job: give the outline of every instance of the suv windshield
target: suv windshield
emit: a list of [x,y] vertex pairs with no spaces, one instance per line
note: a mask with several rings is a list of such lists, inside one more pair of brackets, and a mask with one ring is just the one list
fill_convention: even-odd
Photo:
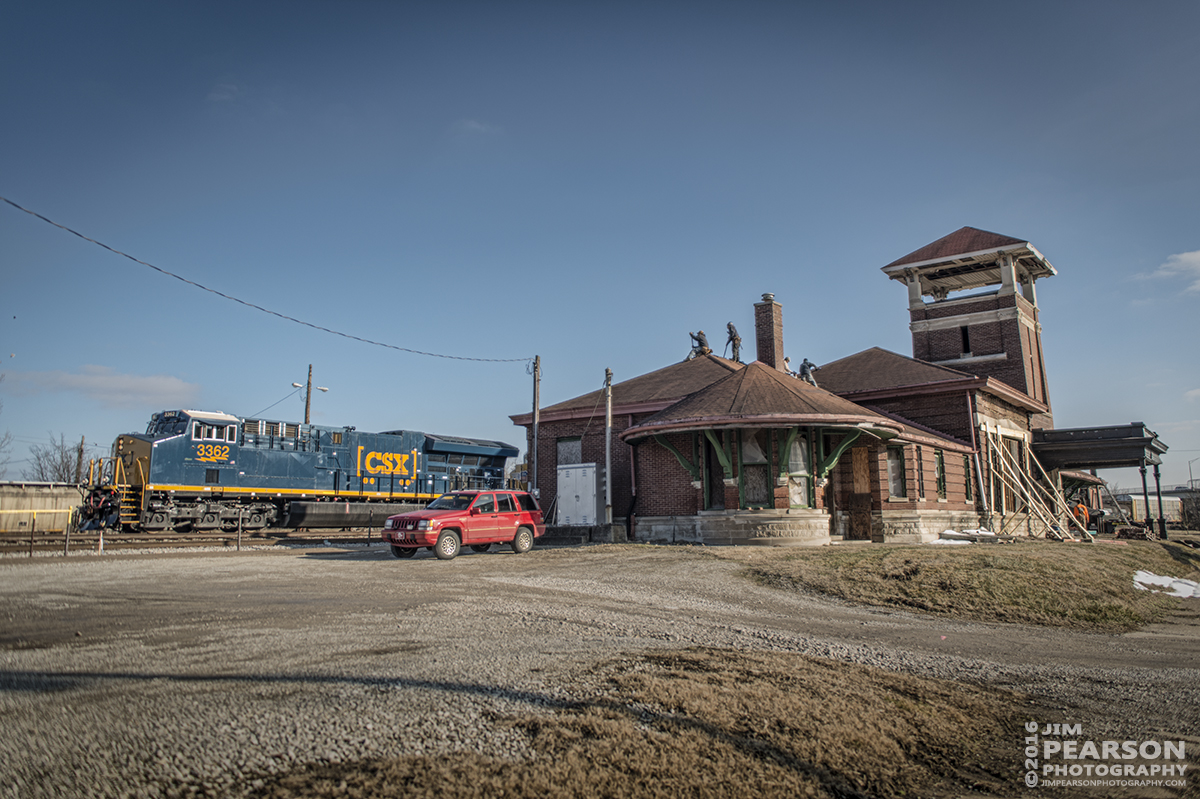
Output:
[[476,494],[445,494],[435,500],[426,507],[431,510],[445,509],[446,510],[465,510],[476,496]]

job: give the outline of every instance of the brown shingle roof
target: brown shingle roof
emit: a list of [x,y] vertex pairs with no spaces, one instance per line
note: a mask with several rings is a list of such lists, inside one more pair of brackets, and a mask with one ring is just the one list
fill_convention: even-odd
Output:
[[972,379],[974,375],[961,371],[921,361],[894,353],[877,346],[821,366],[814,376],[820,386],[836,394],[845,394],[857,391],[877,390],[905,386],[922,385],[945,381]]
[[[657,403],[668,404],[695,392],[743,368],[743,364],[713,355],[707,355],[678,363],[614,384],[612,388],[614,407]],[[541,410],[541,414],[567,413],[574,411],[589,411],[598,406],[603,414],[603,388],[595,391],[545,407]]]
[[862,423],[896,433],[901,430],[901,425],[876,413],[759,362],[755,362],[717,382],[683,399],[626,431],[620,438],[627,440],[641,438],[662,430],[737,425],[777,426],[801,424],[856,425]]
[[965,226],[958,230],[931,243],[889,264],[885,268],[913,263],[917,263],[1025,243],[1025,240]]
[[863,403],[865,407],[899,423],[903,428],[903,433],[899,438],[912,442],[929,444],[966,453],[973,451],[973,447],[969,444],[954,437],[908,419],[896,413],[885,411],[879,408]]

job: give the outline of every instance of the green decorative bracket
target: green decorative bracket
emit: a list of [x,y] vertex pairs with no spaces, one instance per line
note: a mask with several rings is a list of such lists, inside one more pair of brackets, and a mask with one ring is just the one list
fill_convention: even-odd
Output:
[[704,434],[715,450],[719,461],[724,471],[725,478],[728,479],[732,478],[732,466],[731,461],[726,449],[724,442],[718,440],[712,430],[706,429]]
[[860,429],[853,429],[825,460],[821,464],[817,472],[818,479],[825,479],[830,471],[836,466],[841,456],[860,436],[862,432]]
[[701,478],[699,468],[691,462],[681,453],[661,436],[655,435],[653,437],[656,442],[671,452],[690,475],[693,481],[699,481]]

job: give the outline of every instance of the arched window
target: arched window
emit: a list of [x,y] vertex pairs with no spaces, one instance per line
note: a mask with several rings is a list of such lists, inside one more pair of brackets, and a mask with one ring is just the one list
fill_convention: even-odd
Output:
[[790,507],[810,507],[812,503],[810,493],[811,475],[809,441],[807,436],[799,434],[793,438],[787,453],[787,476],[789,503]]

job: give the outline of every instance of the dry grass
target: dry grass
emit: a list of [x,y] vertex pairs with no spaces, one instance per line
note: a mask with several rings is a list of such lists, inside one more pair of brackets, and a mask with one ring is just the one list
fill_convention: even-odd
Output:
[[[522,799],[717,797],[907,797],[1010,796],[1024,793],[1019,755],[1023,721],[1029,712],[1044,722],[1057,720],[1055,711],[1004,691],[889,672],[793,654],[695,649],[645,654],[600,664],[574,684],[590,700],[523,717],[497,720],[527,733],[536,757],[519,763],[470,750],[439,757],[408,756],[343,764],[315,764],[270,778],[247,795],[269,799],[301,797],[464,797]],[[1009,546],[917,547],[885,546],[784,550],[748,548],[708,548],[706,555],[743,561],[754,578],[782,588],[812,590],[875,605],[888,605],[985,620],[1048,624],[1120,631],[1156,620],[1178,605],[1178,600],[1132,589],[1135,570],[1196,578],[1200,553],[1171,543],[1069,545],[1027,541]],[[1038,789],[1047,796],[1095,796],[1090,789]]]
[[1098,542],[1094,544],[1071,544],[1025,539],[1013,544],[956,546],[840,546],[809,549],[710,549],[716,556],[745,562],[751,575],[764,584],[785,589],[812,591],[866,604],[953,615],[961,619],[1038,624],[1114,632],[1124,632],[1162,619],[1180,604],[1178,599],[1135,589],[1131,580],[1137,570],[1193,579],[1200,577],[1200,551],[1172,542]]
[[271,780],[252,795],[277,799],[296,797],[612,797],[865,797],[1007,795],[1019,790],[1018,747],[1021,735],[1020,697],[995,691],[790,654],[697,649],[640,656],[603,664],[582,680],[595,689],[595,699],[543,715],[505,721],[527,732],[538,755],[532,762],[514,763],[471,751],[439,758],[413,756],[350,764],[315,765]]

